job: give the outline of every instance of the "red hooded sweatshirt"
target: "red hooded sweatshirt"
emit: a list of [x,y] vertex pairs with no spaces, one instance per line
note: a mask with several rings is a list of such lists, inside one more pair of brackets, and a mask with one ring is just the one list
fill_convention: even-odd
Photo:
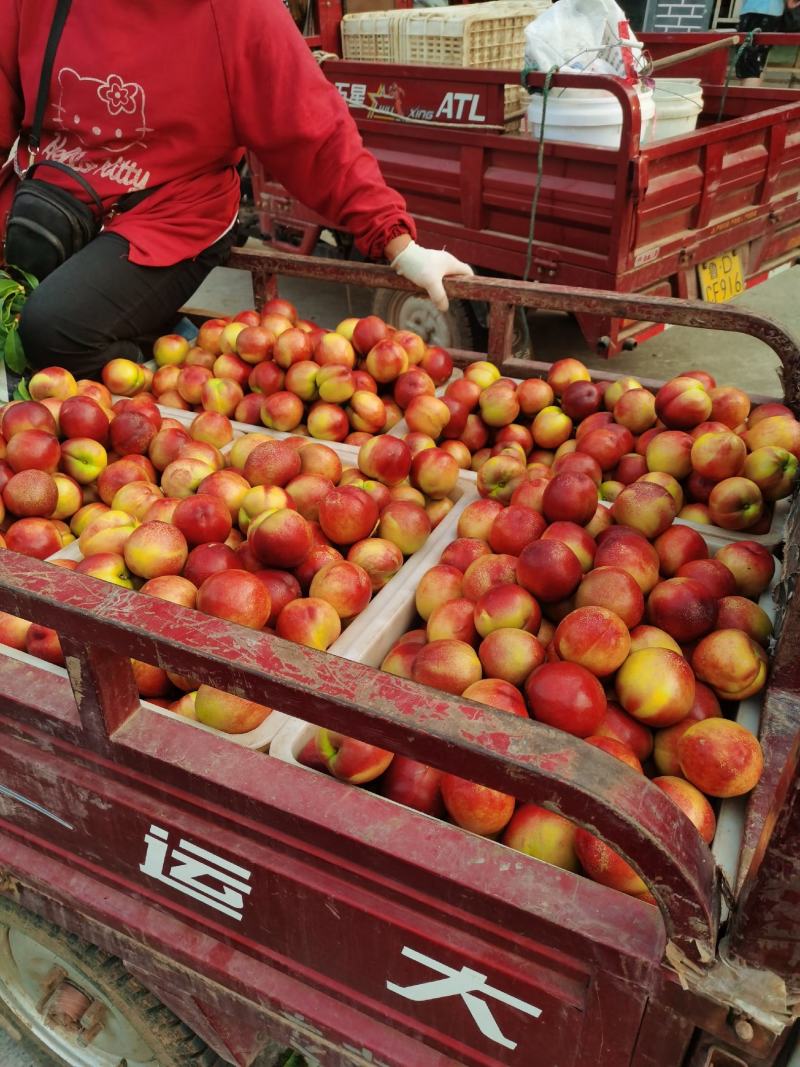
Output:
[[[160,186],[139,205],[107,222],[106,229],[130,241],[130,259],[139,265],[165,266],[198,254],[230,228],[238,210],[239,183],[236,167],[245,147],[299,200],[353,234],[362,254],[379,259],[388,240],[415,227],[402,198],[385,185],[375,159],[365,149],[342,97],[324,77],[281,0],[73,0],[53,66],[39,158],[64,161],[87,179],[108,208],[125,193]],[[44,52],[57,0],[0,0],[0,161],[22,131],[31,129]],[[15,183],[10,165],[0,179],[0,236]],[[75,183],[44,169],[38,175],[88,199]],[[14,163],[19,173],[28,163],[27,139],[23,131]]]

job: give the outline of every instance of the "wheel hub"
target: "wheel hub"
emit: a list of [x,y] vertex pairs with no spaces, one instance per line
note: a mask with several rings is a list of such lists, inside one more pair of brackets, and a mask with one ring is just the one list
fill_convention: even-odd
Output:
[[70,1067],[158,1067],[158,1058],[140,1035],[89,976],[68,962],[47,946],[16,928],[0,925],[0,996],[16,1018],[37,1040]]

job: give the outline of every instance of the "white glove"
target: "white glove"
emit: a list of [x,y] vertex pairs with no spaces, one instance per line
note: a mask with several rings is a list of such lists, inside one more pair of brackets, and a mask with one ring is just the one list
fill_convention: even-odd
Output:
[[470,266],[460,261],[447,251],[426,249],[413,241],[391,261],[391,267],[400,275],[428,292],[430,298],[439,311],[445,312],[448,308],[449,301],[442,283],[443,278],[449,276],[471,276],[474,272]]

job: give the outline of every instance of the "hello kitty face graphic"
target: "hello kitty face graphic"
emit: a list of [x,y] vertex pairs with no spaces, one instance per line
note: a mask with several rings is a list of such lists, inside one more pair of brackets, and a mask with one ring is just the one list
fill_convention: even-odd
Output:
[[150,131],[145,122],[145,94],[142,86],[134,82],[126,82],[120,75],[110,74],[103,80],[79,75],[73,68],[64,67],[58,72],[59,98],[55,105],[56,115],[54,121],[65,133],[71,131],[84,146],[114,152],[126,151],[135,145],[145,147],[144,137]]

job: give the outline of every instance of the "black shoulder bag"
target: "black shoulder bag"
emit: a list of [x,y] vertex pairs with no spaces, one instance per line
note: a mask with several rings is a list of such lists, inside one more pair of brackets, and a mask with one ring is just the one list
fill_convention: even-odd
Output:
[[[86,179],[74,169],[60,162],[44,160],[30,165],[16,190],[7,221],[4,254],[6,263],[30,273],[40,281],[87,244],[99,233],[104,221],[104,210],[100,198]],[[52,70],[58,45],[71,4],[71,0],[58,0],[45,51],[33,122],[28,141],[31,161],[35,160],[39,147]],[[66,174],[89,195],[90,203],[85,203],[64,189],[33,176],[43,168],[51,168]],[[152,188],[125,195],[114,207],[116,211],[129,209],[152,192]]]

